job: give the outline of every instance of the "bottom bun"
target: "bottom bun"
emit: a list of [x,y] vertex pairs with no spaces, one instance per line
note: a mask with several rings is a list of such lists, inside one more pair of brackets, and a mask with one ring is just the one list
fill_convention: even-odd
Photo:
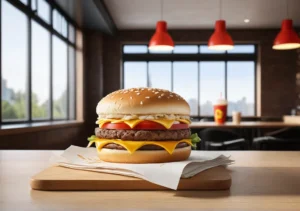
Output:
[[157,163],[170,162],[186,160],[190,156],[191,150],[191,146],[187,146],[189,147],[179,148],[175,149],[171,155],[167,151],[163,150],[138,150],[131,154],[126,150],[121,150],[102,148],[99,152],[98,150],[98,155],[101,160],[106,162],[123,163]]

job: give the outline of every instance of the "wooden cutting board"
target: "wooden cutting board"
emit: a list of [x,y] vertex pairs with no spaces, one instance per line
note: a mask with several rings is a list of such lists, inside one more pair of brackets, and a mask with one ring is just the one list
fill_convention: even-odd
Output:
[[[112,190],[116,191],[125,190],[165,190],[166,188],[138,178],[124,176],[111,174],[87,171],[77,170],[56,166],[51,166],[31,178],[31,188],[37,190],[58,190],[65,191],[86,190],[84,191],[93,190]],[[223,167],[216,167],[200,173],[189,179],[181,179],[179,185],[178,190],[222,190],[229,189],[231,185],[231,177],[229,172],[230,171]]]

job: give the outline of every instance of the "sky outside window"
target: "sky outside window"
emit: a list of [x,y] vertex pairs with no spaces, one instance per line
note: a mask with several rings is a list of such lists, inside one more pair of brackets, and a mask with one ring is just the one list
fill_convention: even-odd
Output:
[[36,22],[32,21],[32,100],[32,115],[33,119],[44,119],[50,117],[49,105],[50,89],[50,33]]
[[232,115],[232,111],[238,111],[242,113],[242,115],[249,116],[253,116],[255,113],[254,109],[255,95],[254,91],[255,91],[254,83],[255,79],[255,71],[254,62],[227,62],[228,88],[228,92],[227,96],[228,100],[228,115]]
[[27,17],[21,12],[6,1],[2,1],[2,26],[1,30],[2,40],[2,91],[2,120],[23,120],[28,118],[27,108],[28,88],[27,73],[28,69],[27,56],[28,51],[27,40],[28,33],[27,32],[28,25],[27,24]]
[[159,88],[164,89],[171,90],[171,62],[149,62],[148,66],[149,70],[149,87]]
[[220,62],[199,62],[200,68],[200,114],[204,116],[213,115],[213,105],[218,98],[219,98],[222,93],[223,98],[225,94],[225,62],[220,61]]
[[145,62],[124,62],[124,88],[144,87],[148,86],[147,85],[147,63]]
[[197,115],[198,113],[198,62],[173,62],[173,90],[176,94],[177,93],[183,97],[189,104],[191,108],[191,115]]
[[53,111],[54,119],[62,119],[67,117],[67,60],[67,45],[62,40],[55,36],[53,36],[53,91]]

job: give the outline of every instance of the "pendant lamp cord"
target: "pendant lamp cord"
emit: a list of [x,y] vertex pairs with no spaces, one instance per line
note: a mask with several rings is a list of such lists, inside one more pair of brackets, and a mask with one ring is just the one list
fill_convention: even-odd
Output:
[[222,17],[222,0],[219,0],[219,18],[221,21]]
[[164,4],[163,6],[163,0],[161,0],[161,20],[163,20],[163,8]]
[[286,16],[288,20],[289,18],[289,4],[288,6],[289,1],[287,0],[286,1]]

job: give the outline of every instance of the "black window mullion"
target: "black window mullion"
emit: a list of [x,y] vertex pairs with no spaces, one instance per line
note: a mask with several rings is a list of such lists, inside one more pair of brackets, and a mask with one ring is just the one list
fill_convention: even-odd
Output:
[[69,55],[70,57],[69,52],[69,48],[70,48],[67,44],[67,82],[66,97],[67,102],[66,103],[67,107],[66,110],[67,114],[66,116],[68,120],[70,117],[69,110],[70,112],[70,101],[69,103],[70,99],[69,101],[70,93],[70,63],[69,59],[70,61]]

